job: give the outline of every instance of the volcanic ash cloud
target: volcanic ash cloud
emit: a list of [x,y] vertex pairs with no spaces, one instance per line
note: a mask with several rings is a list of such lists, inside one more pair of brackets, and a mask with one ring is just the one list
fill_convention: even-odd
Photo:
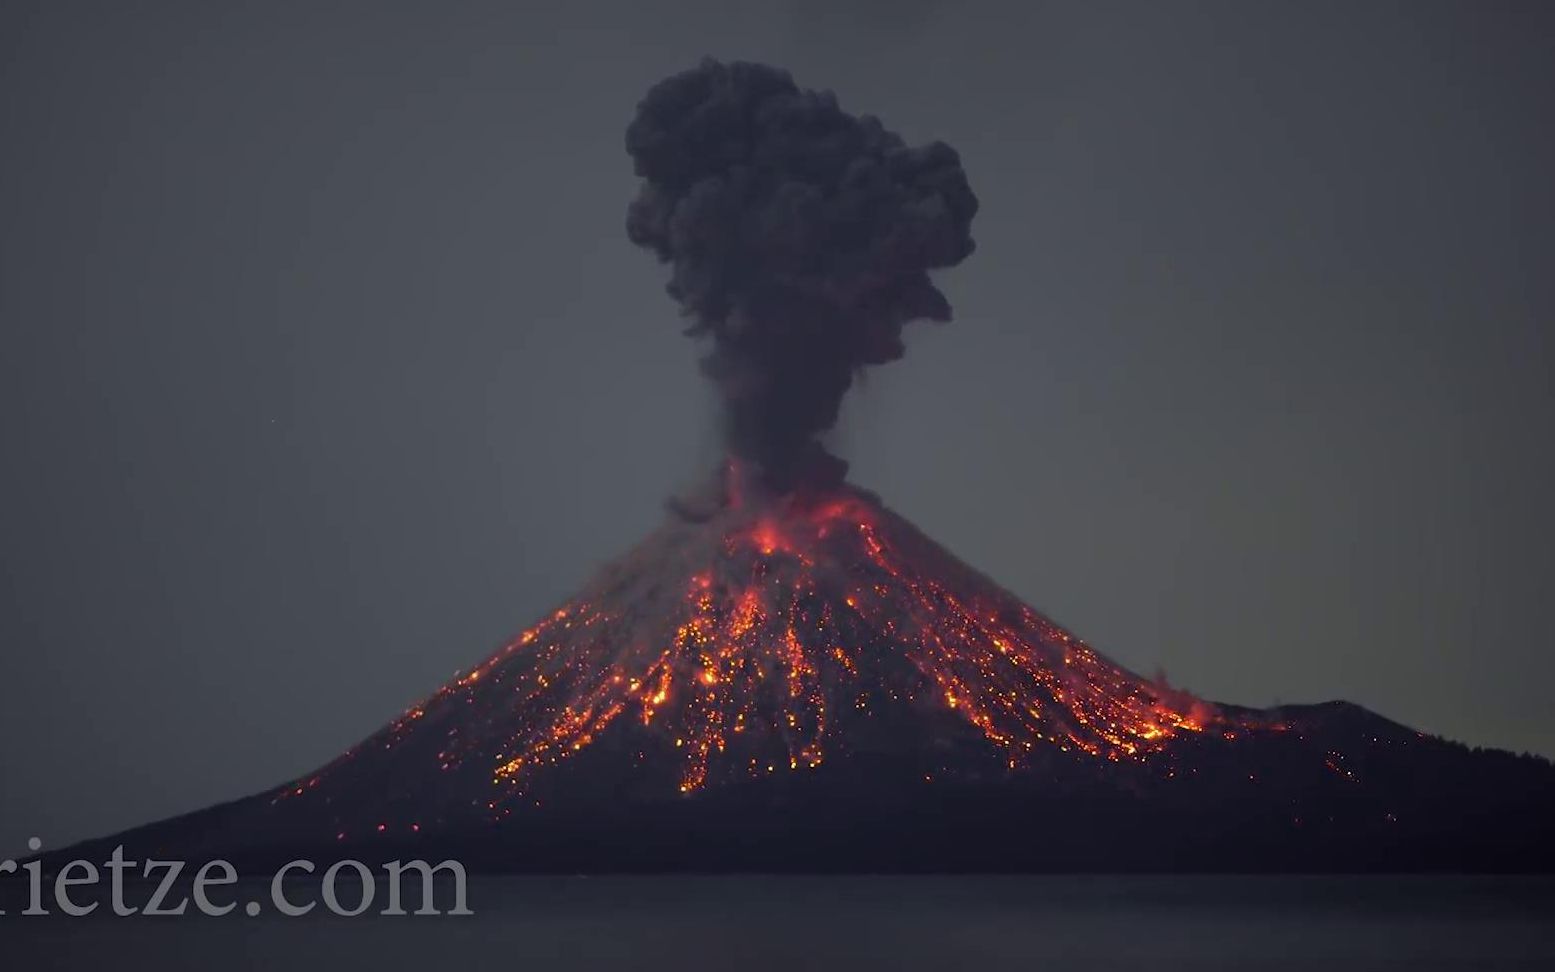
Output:
[[667,78],[649,89],[626,133],[626,147],[643,182],[628,210],[627,235],[672,267],[667,290],[691,321],[686,333],[711,341],[701,367],[722,393],[728,447],[733,455],[757,465],[768,486],[784,490],[809,473],[824,454],[814,440],[835,423],[842,398],[860,367],[897,360],[904,352],[901,330],[912,319],[949,320],[951,307],[927,271],[957,264],[975,249],[969,226],[979,206],[954,149],[940,141],[912,148],[873,117],[845,113],[831,93],[802,90],[785,71],[758,64],[707,60],[695,69]]

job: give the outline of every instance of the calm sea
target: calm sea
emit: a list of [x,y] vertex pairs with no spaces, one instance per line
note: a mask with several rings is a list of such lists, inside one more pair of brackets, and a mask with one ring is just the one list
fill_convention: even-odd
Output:
[[[888,969],[1143,970],[1274,969],[1306,970],[1555,969],[1555,880],[1421,877],[819,877],[743,877],[475,878],[469,888],[472,917],[246,917],[240,909],[223,918],[119,919],[100,914],[81,919],[0,917],[0,967],[26,972],[36,969],[347,970],[553,969],[708,970]],[[267,885],[243,883],[238,894],[263,895]]]

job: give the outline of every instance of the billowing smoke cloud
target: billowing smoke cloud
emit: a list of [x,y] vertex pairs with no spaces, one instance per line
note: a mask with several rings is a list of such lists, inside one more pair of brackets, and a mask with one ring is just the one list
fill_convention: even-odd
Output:
[[902,327],[913,319],[949,320],[951,308],[926,271],[957,264],[974,250],[968,227],[978,207],[955,150],[940,141],[913,148],[871,116],[856,117],[840,110],[832,93],[800,90],[787,72],[760,64],[707,62],[652,86],[626,133],[626,146],[644,183],[628,210],[627,235],[673,267],[667,290],[692,321],[687,333],[712,339],[702,368],[717,384],[725,400],[728,443],[735,454],[758,463],[772,486],[789,486],[819,450],[814,438],[835,423],[842,397],[861,366],[891,361],[903,355]]

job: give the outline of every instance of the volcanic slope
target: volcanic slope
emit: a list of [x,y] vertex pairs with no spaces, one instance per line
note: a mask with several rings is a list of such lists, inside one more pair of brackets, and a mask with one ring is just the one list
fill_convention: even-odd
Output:
[[276,790],[110,838],[146,853],[225,857],[259,871],[298,856],[374,859],[441,854],[487,870],[1452,869],[1548,869],[1555,772],[1545,760],[1459,746],[1415,732],[1347,703],[1255,710],[1206,702],[1125,670],[965,565],[864,491],[844,486],[747,503],[733,489],[703,510],[679,513],[537,624],[332,763]]

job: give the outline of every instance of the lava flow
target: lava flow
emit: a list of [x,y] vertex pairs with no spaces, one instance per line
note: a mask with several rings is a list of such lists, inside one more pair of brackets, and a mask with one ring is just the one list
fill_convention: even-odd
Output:
[[[499,819],[536,791],[557,767],[596,746],[629,754],[645,786],[685,794],[743,778],[817,769],[833,757],[869,747],[883,719],[928,717],[1016,774],[1046,753],[1107,760],[1141,760],[1224,718],[1217,708],[1128,673],[965,566],[865,493],[840,485],[818,497],[802,492],[753,504],[729,499],[701,522],[675,517],[570,601],[320,774],[286,789],[296,797],[364,758],[411,745],[440,772],[484,779],[483,809]],[[962,771],[969,763],[962,758],[925,776]],[[653,768],[674,765],[674,778]]]

